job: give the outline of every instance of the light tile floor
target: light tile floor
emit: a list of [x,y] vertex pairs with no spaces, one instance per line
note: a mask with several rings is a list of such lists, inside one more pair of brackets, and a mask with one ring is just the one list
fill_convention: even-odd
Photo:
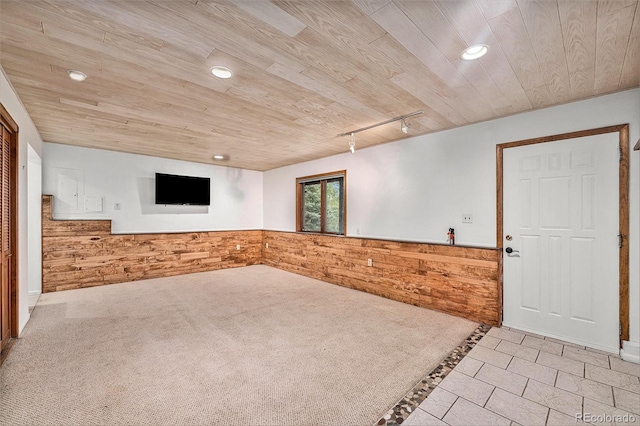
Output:
[[412,425],[569,425],[578,423],[607,424],[640,424],[640,365],[628,362],[608,353],[508,328],[492,328],[402,424]]

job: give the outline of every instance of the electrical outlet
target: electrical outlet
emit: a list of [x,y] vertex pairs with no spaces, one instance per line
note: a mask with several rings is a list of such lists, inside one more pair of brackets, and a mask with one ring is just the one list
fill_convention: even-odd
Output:
[[266,247],[268,250],[269,246],[269,243],[266,243]]
[[360,235],[361,231],[360,233],[360,228],[357,228],[356,230],[356,234],[359,235]]
[[473,223],[473,215],[471,214],[463,214],[462,217],[462,223]]
[[241,248],[240,244],[237,244],[236,247],[237,250],[240,250]]
[[370,268],[372,265],[372,259],[368,259],[367,264]]
[[121,208],[121,204],[119,203],[115,203],[114,206],[114,210],[120,210]]

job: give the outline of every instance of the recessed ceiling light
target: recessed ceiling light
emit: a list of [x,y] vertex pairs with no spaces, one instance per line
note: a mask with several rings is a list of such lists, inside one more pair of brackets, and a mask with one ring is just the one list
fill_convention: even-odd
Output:
[[86,80],[87,76],[86,74],[80,71],[74,70],[68,70],[68,74],[71,79],[75,81],[81,81],[79,82]]
[[211,68],[211,73],[215,76],[219,78],[225,79],[229,78],[233,75],[232,71],[228,68],[221,66],[215,66]]
[[212,157],[216,160],[224,160],[226,157],[223,155],[215,155]]
[[486,54],[488,50],[488,46],[483,44],[474,45],[469,47],[462,52],[461,57],[464,60],[472,60],[477,59],[481,57]]

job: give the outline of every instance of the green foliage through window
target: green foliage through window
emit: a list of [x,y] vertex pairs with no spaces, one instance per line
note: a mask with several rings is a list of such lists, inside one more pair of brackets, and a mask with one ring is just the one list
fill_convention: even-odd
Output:
[[324,233],[344,235],[345,207],[344,174],[333,173],[325,179],[319,178],[317,180],[311,179],[307,180],[303,178],[298,179],[298,184],[301,185],[299,195],[302,200],[298,200],[299,227],[298,231]]
[[321,183],[311,183],[309,184],[304,184],[303,199],[303,231],[321,232]]

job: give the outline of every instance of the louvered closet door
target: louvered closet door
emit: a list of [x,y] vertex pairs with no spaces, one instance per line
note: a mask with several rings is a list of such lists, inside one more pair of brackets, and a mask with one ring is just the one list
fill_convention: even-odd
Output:
[[10,278],[11,274],[10,265],[10,258],[12,255],[12,251],[10,235],[10,197],[10,147],[9,134],[4,127],[0,126],[1,132],[0,167],[1,182],[0,185],[0,229],[1,233],[0,240],[0,257],[1,261],[0,266],[0,290],[1,294],[0,315],[1,347],[9,340],[11,331],[10,320],[11,316],[10,307]]

